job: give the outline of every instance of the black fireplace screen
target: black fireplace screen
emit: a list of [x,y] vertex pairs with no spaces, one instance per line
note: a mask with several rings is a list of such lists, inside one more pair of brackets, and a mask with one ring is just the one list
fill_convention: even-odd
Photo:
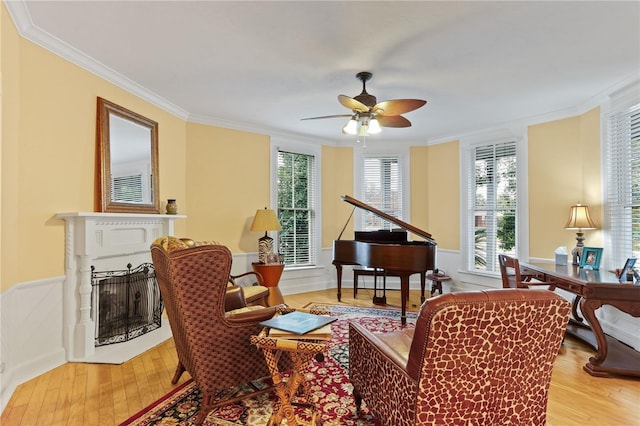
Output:
[[131,264],[127,264],[127,270],[104,271],[96,271],[92,265],[92,317],[95,323],[95,347],[99,346],[122,342],[130,340],[161,327],[161,317],[163,309],[163,304],[152,263],[145,263],[132,269]]

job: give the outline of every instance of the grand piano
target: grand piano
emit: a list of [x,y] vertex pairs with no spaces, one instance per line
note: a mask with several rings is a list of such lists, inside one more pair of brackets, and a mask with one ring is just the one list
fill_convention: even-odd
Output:
[[[384,270],[388,275],[401,277],[401,323],[406,324],[406,308],[409,292],[409,279],[412,274],[420,273],[423,281],[426,271],[435,269],[435,260],[436,244],[431,234],[387,214],[352,197],[345,195],[342,200],[355,206],[354,211],[356,207],[364,209],[394,224],[423,238],[426,241],[406,241],[406,233],[397,233],[388,231],[368,233],[364,232],[356,232],[356,240],[341,240],[342,233],[334,242],[333,251],[333,263],[336,267],[338,288],[337,296],[339,302],[341,299],[342,265],[357,265]],[[405,235],[405,241],[398,241],[398,235]]]

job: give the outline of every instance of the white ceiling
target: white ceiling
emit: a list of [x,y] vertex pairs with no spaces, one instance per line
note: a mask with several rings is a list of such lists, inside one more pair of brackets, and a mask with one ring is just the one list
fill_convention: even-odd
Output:
[[5,1],[22,35],[188,120],[241,129],[291,135],[347,145],[354,137],[340,134],[346,119],[300,121],[306,117],[348,113],[337,101],[337,95],[357,96],[362,88],[354,74],[364,70],[375,73],[366,90],[380,101],[401,98],[427,99],[427,106],[405,115],[413,124],[412,128],[392,128],[368,139],[367,143],[402,141],[421,144],[502,126],[510,122],[568,112],[589,104],[597,97],[640,76],[640,2],[476,1],[365,1]]

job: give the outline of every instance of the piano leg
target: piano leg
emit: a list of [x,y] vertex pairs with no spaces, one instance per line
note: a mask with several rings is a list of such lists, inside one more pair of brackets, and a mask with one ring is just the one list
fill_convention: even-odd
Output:
[[341,291],[342,271],[342,265],[337,263],[335,263],[337,274],[337,300],[341,302]]
[[406,324],[406,312],[407,302],[409,298],[409,275],[405,274],[401,274],[400,279],[401,277],[401,324],[404,325]]

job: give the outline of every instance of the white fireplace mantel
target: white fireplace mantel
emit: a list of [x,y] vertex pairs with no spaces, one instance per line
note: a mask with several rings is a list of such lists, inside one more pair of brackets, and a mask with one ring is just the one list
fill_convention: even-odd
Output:
[[[126,264],[131,263],[134,267],[145,262],[150,262],[150,246],[156,238],[166,235],[173,235],[174,221],[187,217],[184,215],[74,212],[57,214],[57,218],[66,220],[65,282],[63,295],[64,342],[67,361],[91,361],[95,356],[95,324],[91,316],[91,266],[99,270],[117,270],[126,269]],[[109,346],[127,345],[125,342],[98,348],[102,351],[110,351]]]

